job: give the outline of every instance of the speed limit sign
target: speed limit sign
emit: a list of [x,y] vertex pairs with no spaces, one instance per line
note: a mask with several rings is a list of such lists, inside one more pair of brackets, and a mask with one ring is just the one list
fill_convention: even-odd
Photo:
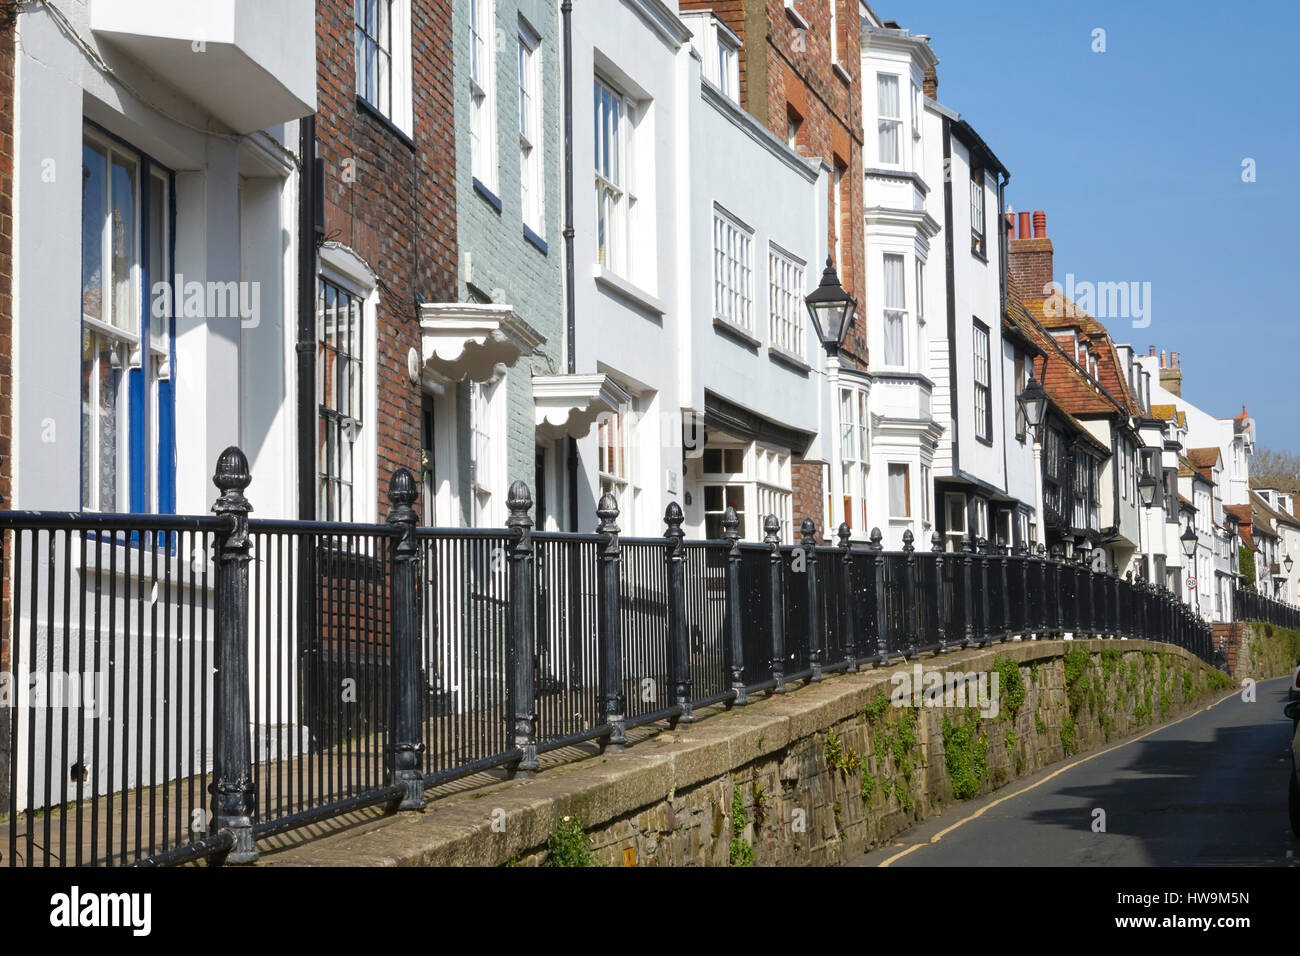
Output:
[[1191,590],[1196,589],[1197,585],[1197,580],[1193,577],[1189,577],[1186,581],[1187,588]]

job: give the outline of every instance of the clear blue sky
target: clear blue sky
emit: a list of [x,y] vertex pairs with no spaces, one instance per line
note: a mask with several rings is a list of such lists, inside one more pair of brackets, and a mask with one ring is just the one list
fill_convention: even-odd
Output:
[[[1296,327],[1300,288],[1300,124],[1299,5],[1287,0],[1246,0],[1232,4],[1162,0],[1078,4],[1023,0],[975,3],[964,0],[872,0],[876,14],[929,37],[938,58],[939,100],[971,122],[1011,172],[1008,201],[1017,211],[1043,209],[1054,245],[1056,280],[1151,282],[1151,325],[1139,330],[1126,320],[1106,320],[1117,342],[1176,351],[1183,356],[1185,398],[1218,417],[1231,416],[1247,403],[1263,446],[1300,452],[1300,330]],[[1242,182],[1242,161],[1256,160],[1256,182]],[[1105,29],[1106,53],[1092,52],[1094,28]]]

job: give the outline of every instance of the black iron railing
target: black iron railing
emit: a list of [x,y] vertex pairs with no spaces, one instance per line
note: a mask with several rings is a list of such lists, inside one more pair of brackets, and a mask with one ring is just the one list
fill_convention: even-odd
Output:
[[[669,505],[663,538],[622,538],[614,499],[602,498],[595,534],[533,532],[528,488],[517,482],[508,493],[509,521],[502,531],[419,528],[414,478],[402,468],[389,485],[389,518],[381,525],[249,520],[247,460],[232,448],[217,463],[215,516],[197,518],[0,512],[0,565],[10,669],[7,751],[0,751],[0,849],[8,866],[170,864],[203,858],[226,863],[255,860],[258,839],[364,807],[418,808],[428,787],[493,768],[524,775],[538,771],[538,754],[588,739],[617,750],[637,724],[690,722],[702,706],[743,706],[754,694],[821,680],[826,673],[1018,637],[1140,637],[1175,644],[1211,662],[1210,627],[1164,589],[1047,555],[991,549],[981,541],[947,553],[939,536],[919,551],[908,531],[901,552],[885,552],[877,530],[867,546],[855,546],[843,527],[834,546],[820,545],[811,519],[801,523],[799,545],[782,545],[778,519],[765,518],[763,543],[741,542],[736,514],[727,511],[722,541],[686,541],[680,507]],[[1251,616],[1292,627],[1296,609],[1240,593],[1238,607]]]
[[1253,590],[1238,588],[1235,593],[1234,610],[1235,619],[1241,621],[1258,621],[1294,630],[1300,630],[1300,607],[1265,596]]

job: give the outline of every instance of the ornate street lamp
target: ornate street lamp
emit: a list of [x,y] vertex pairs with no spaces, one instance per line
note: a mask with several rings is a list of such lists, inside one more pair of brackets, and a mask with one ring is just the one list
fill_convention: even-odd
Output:
[[829,257],[819,286],[806,298],[805,302],[819,340],[829,355],[834,355],[840,348],[852,324],[857,302],[843,288],[834,266],[833,258]]
[[1157,486],[1157,481],[1149,472],[1144,474],[1138,483],[1138,490],[1144,507],[1150,508],[1153,505]]
[[1293,559],[1287,554],[1284,559],[1283,563],[1285,567],[1288,574],[1292,571],[1294,563]]
[[[840,432],[840,368],[839,351],[852,324],[857,302],[843,288],[834,266],[833,257],[829,257],[819,286],[804,300],[817,336],[826,353],[826,366],[832,436],[838,436]],[[832,523],[840,521],[852,524],[848,513],[836,514],[836,506],[841,507],[844,500],[842,446],[837,438],[831,442],[833,453],[830,471],[831,515]]]
[[1028,424],[1033,431],[1036,441],[1041,440],[1041,428],[1045,419],[1048,400],[1048,396],[1040,383],[1031,376],[1028,380],[1022,393],[1018,396],[1017,400]]
[[1189,523],[1184,533],[1179,538],[1185,556],[1190,559],[1195,553],[1198,539],[1196,534]]

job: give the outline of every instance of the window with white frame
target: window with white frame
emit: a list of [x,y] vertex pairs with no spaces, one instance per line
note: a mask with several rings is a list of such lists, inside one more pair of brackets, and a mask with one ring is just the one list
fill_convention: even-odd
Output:
[[393,109],[394,79],[393,58],[393,18],[396,0],[356,0],[354,14],[357,93],[384,116],[391,116]]
[[635,199],[632,183],[630,155],[632,108],[624,96],[598,77],[594,82],[595,134],[595,185],[597,197],[597,264],[625,276],[630,272],[629,244],[634,227]]
[[974,497],[975,513],[975,532],[977,539],[988,540],[989,536],[988,511],[988,503],[984,498]]
[[174,510],[175,405],[171,363],[173,303],[171,271],[171,172],[89,127],[83,138],[81,233],[82,244],[81,315],[81,508],[107,512],[169,512]]
[[497,188],[497,156],[495,91],[495,29],[494,0],[469,0],[470,80],[470,111],[471,167],[473,177],[491,191]]
[[844,186],[847,169],[845,165],[836,161],[833,172],[832,185],[832,208],[835,266],[842,277],[844,273],[844,261],[843,257],[844,245]]
[[974,405],[976,438],[985,441],[991,441],[992,430],[991,374],[990,351],[990,335],[988,327],[976,319],[973,328],[974,374]]
[[901,161],[901,137],[902,123],[899,84],[899,76],[890,74],[877,73],[878,155],[878,161],[883,165],[899,165]]
[[541,62],[540,41],[538,35],[521,19],[519,23],[518,48],[519,126],[519,140],[522,218],[524,224],[536,235],[543,238],[544,206],[544,183],[543,152]]
[[829,13],[828,22],[828,30],[832,65],[839,62],[838,9],[838,0],[827,0]]
[[365,488],[357,489],[356,476],[360,458],[359,441],[362,428],[365,366],[363,300],[354,291],[321,276],[318,280],[318,337],[317,360],[318,404],[318,516],[319,520],[352,522],[358,509],[357,493],[366,494]]
[[913,171],[920,175],[923,167],[922,127],[923,121],[923,111],[921,89],[913,82],[911,88],[911,107]]
[[739,85],[738,48],[728,35],[715,27],[717,78],[717,84],[722,93],[735,102],[739,102]]
[[986,227],[984,195],[985,191],[983,170],[972,165],[970,183],[970,201],[971,231],[972,235],[971,246],[972,253],[983,257],[987,257],[986,242]]
[[967,516],[965,495],[951,492],[944,495],[945,518],[945,534],[947,551],[963,551],[963,542],[967,534]]
[[504,433],[505,417],[505,378],[486,383],[468,382],[470,449],[471,520],[473,527],[499,527],[505,519],[502,492],[505,478],[504,446],[499,437]]
[[931,477],[931,467],[922,463],[920,467],[920,475],[921,483],[920,490],[922,502],[922,517],[923,525],[928,528],[932,523],[932,511],[931,498],[932,494]]
[[791,543],[794,534],[792,504],[791,456],[788,451],[754,443],[706,448],[701,458],[701,488],[704,501],[705,537],[712,540],[721,538],[723,533],[722,519],[728,506],[735,510],[739,523],[738,531],[742,538],[760,541],[764,536],[763,522],[767,515],[776,515],[781,525],[780,538],[783,543]]
[[715,205],[713,222],[714,254],[714,316],[753,332],[753,232],[719,207]]
[[[1015,395],[1020,396],[1023,392],[1027,384],[1026,377],[1027,373],[1024,355],[1017,353],[1014,362],[1014,373]],[[1016,400],[1015,433],[1016,440],[1025,441],[1027,433],[1027,420],[1021,403]]]
[[641,490],[636,469],[636,438],[637,416],[631,403],[623,403],[615,413],[607,413],[601,416],[598,427],[598,471],[601,495],[610,494],[615,498],[620,514],[620,525],[625,533],[631,531]]
[[868,531],[867,498],[870,448],[868,398],[866,390],[854,387],[842,387],[840,391],[840,430],[842,471],[843,519],[850,527],[864,532]]
[[906,302],[904,282],[904,255],[886,253],[883,258],[884,268],[884,365],[892,367],[904,367],[907,361],[906,348]]
[[771,344],[793,355],[802,357],[805,351],[804,326],[806,312],[804,306],[805,262],[771,243],[769,249],[769,313]]
[[888,468],[888,498],[891,518],[911,518],[911,506],[910,466],[904,463],[889,463]]

